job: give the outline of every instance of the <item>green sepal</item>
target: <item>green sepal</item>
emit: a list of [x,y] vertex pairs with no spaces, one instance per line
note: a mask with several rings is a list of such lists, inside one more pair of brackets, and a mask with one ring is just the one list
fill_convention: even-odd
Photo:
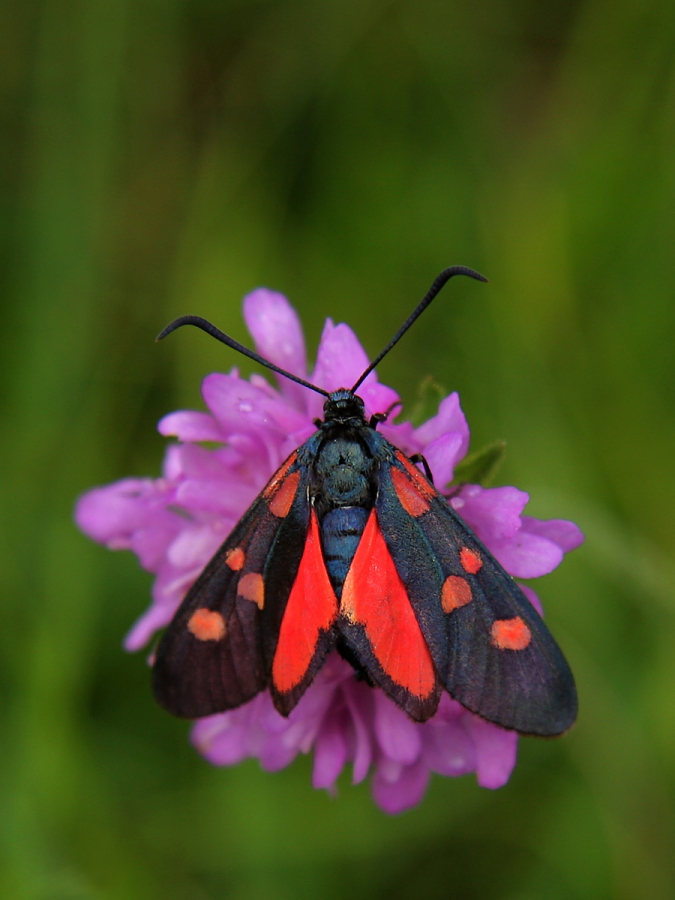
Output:
[[409,419],[414,426],[418,427],[424,422],[430,418],[438,414],[438,410],[440,403],[445,397],[447,393],[435,380],[433,376],[429,375],[423,379],[418,388],[417,398],[411,410]]
[[497,441],[470,455],[456,466],[452,485],[459,485],[467,483],[480,485],[484,487],[488,486],[491,482],[504,457],[507,443],[503,441]]

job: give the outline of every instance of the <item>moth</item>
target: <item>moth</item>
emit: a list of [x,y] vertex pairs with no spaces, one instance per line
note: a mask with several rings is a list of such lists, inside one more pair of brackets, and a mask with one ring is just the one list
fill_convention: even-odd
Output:
[[245,356],[327,398],[315,433],[283,463],[216,553],[185,598],[159,643],[153,666],[153,689],[158,702],[177,717],[198,718],[238,707],[268,689],[279,713],[288,716],[334,649],[352,665],[356,677],[381,690],[417,723],[433,717],[443,691],[484,720],[526,734],[553,736],[565,732],[576,719],[577,697],[573,675],[556,641],[525,595],[432,483],[431,473],[423,458],[408,457],[377,431],[386,414],[378,413],[368,419],[357,388],[423,312],[450,278],[460,274],[485,282],[484,276],[464,266],[444,269],[405,323],[352,387],[327,392],[265,360],[198,316],[183,316],[165,327],[158,340],[186,323],[197,326]]

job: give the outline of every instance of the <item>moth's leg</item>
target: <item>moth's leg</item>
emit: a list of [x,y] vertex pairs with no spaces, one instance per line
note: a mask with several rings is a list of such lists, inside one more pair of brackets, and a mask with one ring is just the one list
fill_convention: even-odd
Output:
[[420,453],[416,453],[411,456],[410,459],[415,464],[421,463],[423,466],[425,474],[429,481],[433,484],[434,482],[433,476],[431,470],[425,457]]

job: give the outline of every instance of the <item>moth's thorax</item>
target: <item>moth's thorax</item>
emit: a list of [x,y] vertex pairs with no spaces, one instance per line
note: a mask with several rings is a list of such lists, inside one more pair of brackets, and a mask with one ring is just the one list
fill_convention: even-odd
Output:
[[372,504],[373,480],[371,476],[373,460],[364,442],[359,438],[358,429],[353,429],[348,426],[338,426],[326,431],[325,438],[320,447],[313,467],[312,478],[312,490],[315,500],[315,507],[320,520],[326,511],[336,507],[355,506],[364,506],[369,508]]

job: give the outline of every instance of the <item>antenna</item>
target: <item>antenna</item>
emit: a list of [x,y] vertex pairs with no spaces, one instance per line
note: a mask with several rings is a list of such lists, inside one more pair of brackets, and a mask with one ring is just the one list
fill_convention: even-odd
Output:
[[155,340],[160,341],[176,329],[184,325],[194,325],[228,346],[267,368],[295,382],[327,397],[331,396],[328,392],[289,372],[277,366],[241,344],[223,332],[207,320],[201,317],[192,315],[185,315],[174,320],[161,331]]
[[[226,345],[261,365],[281,375],[326,397],[331,398],[329,392],[279,367],[238,342],[204,318],[192,315],[185,315],[174,320],[161,331],[155,340],[160,341],[178,328],[184,325],[192,325],[199,328]],[[464,266],[453,266],[440,273],[422,300],[387,345],[362,374],[349,392],[354,393],[364,380],[396,344],[432,301],[446,283],[455,275],[464,275],[486,283],[488,279],[472,269]]]
[[396,344],[416,320],[429,305],[447,282],[456,275],[464,275],[483,282],[489,281],[484,276],[472,269],[464,266],[454,266],[446,269],[439,274],[422,300],[386,346],[370,365],[365,370],[351,389],[353,393],[371,372]]

